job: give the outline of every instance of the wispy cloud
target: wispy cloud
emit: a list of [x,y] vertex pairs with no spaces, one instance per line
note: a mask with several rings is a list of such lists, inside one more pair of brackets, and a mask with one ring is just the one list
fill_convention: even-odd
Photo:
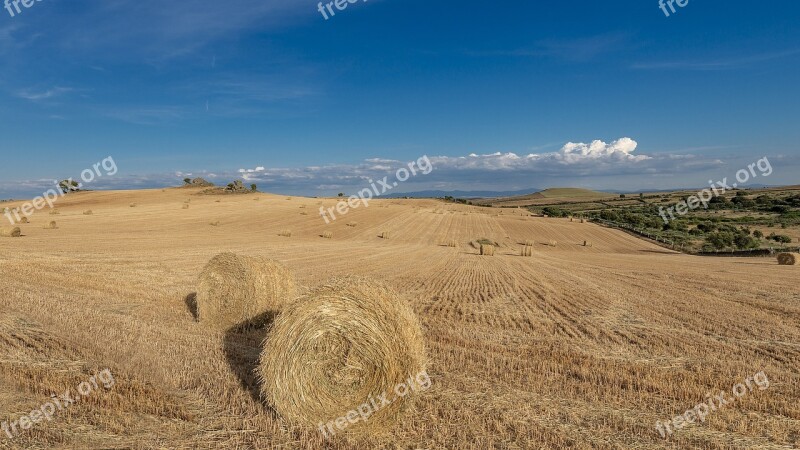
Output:
[[628,33],[607,33],[593,36],[571,39],[548,39],[539,41],[530,46],[507,50],[469,51],[467,55],[482,57],[492,56],[509,57],[552,57],[572,62],[586,62],[607,54],[617,52],[630,46]]
[[16,96],[27,100],[36,101],[45,100],[60,96],[66,93],[74,91],[74,88],[64,87],[54,87],[43,91],[25,90],[17,91]]
[[746,56],[738,56],[700,61],[694,61],[686,60],[637,63],[632,65],[631,68],[639,70],[675,70],[706,71],[727,70],[740,68],[770,61],[786,58],[800,54],[800,49],[768,53],[764,53]]

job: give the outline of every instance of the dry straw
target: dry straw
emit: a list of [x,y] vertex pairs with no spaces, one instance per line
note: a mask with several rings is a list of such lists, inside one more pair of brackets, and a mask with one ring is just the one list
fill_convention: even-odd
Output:
[[480,254],[486,256],[494,256],[495,251],[495,247],[493,245],[485,244],[481,244],[480,249]]
[[44,225],[43,229],[55,229],[57,228],[57,224],[56,221],[50,221],[48,224]]
[[[426,369],[427,361],[420,323],[409,305],[395,292],[381,283],[365,278],[342,278],[333,280],[286,307],[276,319],[265,342],[258,369],[262,384],[262,395],[275,411],[290,422],[311,428],[343,416],[384,392],[394,396],[394,387]],[[382,430],[394,424],[414,399],[414,395],[397,398],[371,415],[367,421],[360,421],[348,428],[348,432],[361,432]]]
[[797,265],[797,260],[800,254],[794,253],[780,253],[777,257],[778,263],[781,265]]
[[5,227],[0,227],[0,237],[20,237],[21,235],[21,229],[18,227],[11,227],[3,226]]
[[219,254],[210,260],[200,274],[196,293],[197,317],[200,322],[219,330],[224,330],[257,319],[266,319],[266,315],[275,314],[296,297],[296,284],[290,271],[278,262],[261,257],[240,256],[230,252]]
[[532,257],[533,252],[533,248],[532,246],[524,245],[526,246],[522,246],[520,255],[524,257]]

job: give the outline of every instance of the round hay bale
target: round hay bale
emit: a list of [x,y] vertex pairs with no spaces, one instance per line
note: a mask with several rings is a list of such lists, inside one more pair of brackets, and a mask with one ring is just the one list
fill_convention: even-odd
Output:
[[137,206],[137,204],[135,203],[131,203],[129,206],[132,208]]
[[798,257],[800,257],[800,254],[792,253],[781,253],[777,255],[778,264],[783,265],[796,265],[797,263]]
[[29,222],[29,218],[27,217],[22,217],[19,222],[20,223],[28,224]]
[[57,229],[57,225],[56,221],[51,221],[42,228],[46,229]]
[[322,233],[322,237],[328,239],[332,239],[333,237],[333,232],[329,231],[325,231]]
[[296,285],[292,274],[284,265],[266,258],[242,256],[229,252],[219,254],[210,260],[200,274],[197,289],[196,300],[198,321],[217,329],[226,330],[234,326],[259,319],[268,319],[268,315],[277,313],[296,296]]
[[182,209],[189,209],[190,205],[188,204],[183,204],[182,207]]
[[5,237],[20,237],[21,235],[21,229],[18,227],[14,227],[2,226],[4,227],[0,227],[0,236]]
[[557,245],[557,241],[553,240],[551,240],[550,239],[549,244],[552,247],[556,247]]
[[258,369],[263,397],[283,417],[293,423],[310,427],[319,427],[344,416],[384,394],[391,403],[375,410],[367,419],[348,426],[347,431],[379,430],[394,423],[414,398],[413,394],[402,396],[395,394],[397,386],[426,371],[427,360],[421,327],[412,309],[397,293],[373,279],[353,278],[335,279],[316,289],[289,306],[277,317],[265,342]]
[[92,210],[87,210],[83,212],[83,215],[91,215],[93,214]]
[[480,254],[486,256],[494,256],[495,248],[493,245],[485,244],[481,244],[480,247]]

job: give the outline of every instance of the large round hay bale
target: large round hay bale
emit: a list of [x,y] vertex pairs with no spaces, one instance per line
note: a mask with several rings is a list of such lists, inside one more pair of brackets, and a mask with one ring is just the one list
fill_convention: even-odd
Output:
[[798,257],[800,257],[800,254],[792,253],[780,253],[777,257],[779,265],[796,265],[797,263]]
[[2,226],[4,227],[0,227],[0,236],[5,237],[20,237],[21,235],[21,229],[18,227],[14,227]]
[[232,253],[222,253],[211,259],[204,268],[199,277],[196,297],[198,321],[214,328],[225,329],[258,319],[268,319],[270,314],[276,313],[296,297],[296,285],[292,274],[287,268],[278,262],[261,257],[242,256]]
[[[275,410],[288,421],[303,426],[320,427],[342,417],[349,417],[354,411],[371,413],[347,424],[347,430],[378,430],[394,423],[415,395],[397,395],[397,387],[426,372],[427,358],[420,324],[412,309],[397,293],[379,282],[370,279],[350,277],[333,280],[290,305],[277,317],[265,342],[258,369],[262,384],[262,395]],[[378,397],[384,393],[391,404],[382,404]],[[381,408],[370,408],[373,399]]]

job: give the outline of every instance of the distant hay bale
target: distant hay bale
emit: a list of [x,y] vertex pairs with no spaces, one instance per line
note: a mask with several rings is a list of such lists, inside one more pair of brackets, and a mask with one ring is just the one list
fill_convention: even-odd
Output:
[[525,240],[524,245],[525,246],[533,246],[535,245],[535,241],[533,240]]
[[550,240],[549,242],[549,246],[554,247],[558,246],[557,245],[557,241],[553,240]]
[[533,252],[533,247],[528,245],[526,245],[521,247],[521,249],[520,256],[527,257],[531,257]]
[[493,245],[485,244],[481,244],[480,247],[480,254],[484,256],[494,256],[495,251],[495,247]]
[[381,234],[381,238],[387,240],[390,238],[390,233],[387,231],[383,231]]
[[281,230],[278,235],[284,237],[292,237],[292,232],[289,230]]
[[190,203],[191,201],[191,199],[187,199],[183,202],[186,203]]
[[[290,423],[311,428],[334,421],[384,393],[395,400],[373,412],[367,420],[361,420],[347,427],[348,432],[366,432],[386,429],[397,422],[418,394],[413,389],[428,388],[430,381],[426,371],[427,359],[422,331],[419,321],[406,301],[393,290],[374,280],[363,278],[345,278],[332,280],[286,307],[276,319],[265,341],[257,371],[261,382],[261,392],[267,402],[276,412]],[[408,382],[415,383],[404,397],[396,395],[395,387]]]
[[60,213],[60,211],[56,209],[52,209],[49,213],[51,215],[59,215]]
[[210,224],[211,226],[215,226],[216,227],[220,225],[220,222],[218,221],[214,221],[216,222],[211,222]]
[[92,210],[87,210],[83,212],[83,215],[91,215],[93,214]]
[[135,203],[131,203],[129,206],[132,208],[137,206],[137,204]]
[[309,213],[304,211],[300,213],[300,215],[307,216],[308,214]]
[[222,201],[220,200],[216,200],[215,203],[219,203]]
[[799,254],[793,253],[781,253],[777,255],[777,258],[779,265],[796,265]]
[[29,222],[29,221],[28,217],[22,217],[19,221],[19,223],[28,224]]
[[584,241],[583,246],[586,247],[593,247],[593,244],[592,243],[588,241]]
[[56,221],[50,221],[48,224],[44,225],[43,229],[57,229],[57,225]]
[[15,227],[3,226],[4,227],[0,227],[0,237],[20,237],[21,235],[21,230],[19,227]]
[[182,204],[182,209],[189,209],[190,205],[188,204],[184,204],[183,206]]
[[217,255],[208,262],[199,275],[196,298],[198,321],[216,329],[225,330],[237,325],[277,313],[296,297],[296,284],[291,272],[280,263],[266,258],[242,256],[228,252]]
[[455,240],[451,240],[447,242],[448,247],[454,248],[457,248],[458,246],[458,242]]
[[585,223],[585,219],[581,218],[580,221],[580,223]]
[[322,237],[328,239],[332,239],[333,237],[333,232],[329,231],[326,231],[322,233]]
[[300,205],[299,208],[302,209],[306,209],[306,205]]
[[346,224],[346,226],[351,227],[357,227],[358,223],[356,222],[350,222]]

